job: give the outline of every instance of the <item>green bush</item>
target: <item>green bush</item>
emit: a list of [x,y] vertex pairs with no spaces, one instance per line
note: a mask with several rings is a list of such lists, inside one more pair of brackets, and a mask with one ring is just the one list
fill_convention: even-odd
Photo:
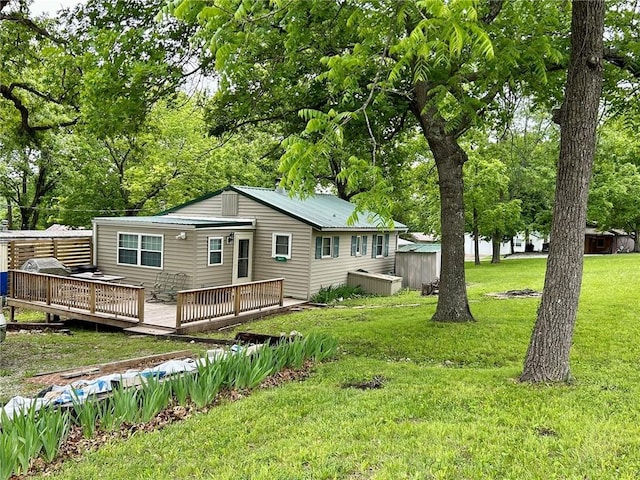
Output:
[[329,285],[328,287],[321,287],[319,292],[311,297],[311,303],[318,303],[329,304],[338,302],[347,299],[367,296],[360,286],[350,286],[345,284],[341,284],[336,286]]

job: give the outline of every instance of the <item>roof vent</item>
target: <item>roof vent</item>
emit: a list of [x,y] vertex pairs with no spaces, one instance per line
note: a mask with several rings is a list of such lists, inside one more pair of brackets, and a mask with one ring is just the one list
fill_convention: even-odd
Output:
[[285,194],[286,192],[285,187],[284,189],[281,185],[282,181],[282,178],[277,178],[275,182],[275,192],[282,194]]

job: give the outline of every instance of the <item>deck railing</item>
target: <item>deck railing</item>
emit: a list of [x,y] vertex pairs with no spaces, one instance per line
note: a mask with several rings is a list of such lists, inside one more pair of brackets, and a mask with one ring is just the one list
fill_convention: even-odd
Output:
[[230,315],[238,316],[240,313],[272,306],[283,305],[284,279],[280,278],[235,285],[231,285],[188,290],[177,292],[176,328],[180,329],[183,324],[200,320],[212,319]]
[[87,314],[98,314],[115,318],[137,319],[140,323],[144,323],[144,288],[142,287],[88,280],[22,271],[10,270],[11,283],[10,298],[42,306],[47,306],[50,313],[64,313],[64,311],[74,311]]

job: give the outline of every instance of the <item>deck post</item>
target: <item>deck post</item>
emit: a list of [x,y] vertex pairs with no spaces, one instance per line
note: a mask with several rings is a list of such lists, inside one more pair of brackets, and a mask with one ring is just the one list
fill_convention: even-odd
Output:
[[51,305],[52,290],[51,278],[49,277],[45,277],[46,285],[46,303],[47,305]]
[[182,325],[183,308],[184,298],[185,294],[179,292],[177,293],[176,314],[176,331],[177,333],[180,329]]
[[89,307],[91,314],[95,313],[96,305],[96,284],[92,282],[89,286]]
[[239,285],[235,285],[234,288],[234,316],[239,316],[240,312],[241,302],[241,292],[240,290],[241,286]]
[[145,292],[144,288],[141,288],[138,292],[138,314],[139,324],[143,324],[144,322],[144,315],[145,297],[144,292]]
[[284,301],[284,280],[281,279],[278,281],[279,285],[279,306],[281,306],[282,308]]

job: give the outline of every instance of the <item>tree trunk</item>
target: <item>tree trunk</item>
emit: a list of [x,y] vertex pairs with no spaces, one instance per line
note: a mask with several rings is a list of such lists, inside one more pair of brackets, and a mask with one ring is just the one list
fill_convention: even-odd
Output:
[[464,224],[463,179],[462,167],[467,159],[466,154],[458,144],[455,138],[445,135],[425,135],[435,159],[439,177],[439,188],[441,203],[441,253],[442,257],[439,295],[437,307],[432,320],[443,322],[465,322],[474,320],[469,308],[467,297],[465,275]]
[[473,231],[474,253],[474,265],[480,265],[479,246],[479,240],[478,217],[478,213],[476,207],[473,210]]
[[542,300],[526,357],[521,380],[531,382],[565,382],[570,380],[569,354],[576,317],[582,276],[587,197],[593,162],[599,102],[602,84],[603,31],[604,20],[604,0],[572,1],[571,56],[563,106],[560,112],[561,138],[550,248]]
[[639,239],[640,231],[640,224],[636,224],[634,230],[634,246],[633,251],[637,253],[640,253],[640,237]]
[[492,236],[492,258],[491,263],[494,264],[500,263],[500,255],[502,235],[498,232],[494,232]]

